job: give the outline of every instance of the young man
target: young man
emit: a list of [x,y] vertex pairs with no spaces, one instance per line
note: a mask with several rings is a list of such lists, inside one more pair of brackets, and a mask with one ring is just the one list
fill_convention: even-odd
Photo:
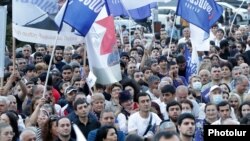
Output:
[[193,141],[193,137],[195,133],[195,118],[192,114],[188,113],[184,113],[180,115],[177,120],[178,125],[178,129],[180,134],[181,141]]
[[146,93],[139,93],[138,95],[139,111],[133,114],[129,117],[128,124],[128,133],[131,134],[137,134],[145,138],[152,138],[154,134],[154,133],[158,128],[161,122],[161,120],[158,116],[158,115],[152,112],[150,112],[151,108],[151,100],[148,94]]
[[71,131],[72,127],[71,122],[67,117],[61,117],[63,118],[59,118],[56,122],[58,137],[58,141],[75,141],[75,139],[71,138]]

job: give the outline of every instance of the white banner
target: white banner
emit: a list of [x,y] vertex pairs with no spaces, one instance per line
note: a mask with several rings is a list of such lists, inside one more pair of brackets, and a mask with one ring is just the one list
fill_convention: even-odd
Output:
[[5,46],[6,40],[6,32],[7,16],[7,7],[0,6],[0,78],[3,78],[4,76],[4,71],[5,55],[5,48],[6,44]]
[[[57,33],[59,27],[55,24],[54,18],[56,15],[55,10],[58,12],[60,8],[61,3],[58,3],[58,9],[54,9],[52,13],[51,12],[51,8],[49,13],[47,8],[47,10],[41,7],[41,5],[35,3],[29,2],[23,2],[19,0],[13,0],[13,12],[12,10],[13,16],[13,36],[19,40],[27,42],[30,42],[43,44],[52,45],[54,44]],[[73,32],[60,32],[59,39],[58,37],[57,45],[68,45],[79,44],[84,42],[84,38],[80,36],[75,35]],[[47,0],[47,1],[51,2],[55,1],[57,4],[58,0]],[[57,7],[53,6],[53,8]]]

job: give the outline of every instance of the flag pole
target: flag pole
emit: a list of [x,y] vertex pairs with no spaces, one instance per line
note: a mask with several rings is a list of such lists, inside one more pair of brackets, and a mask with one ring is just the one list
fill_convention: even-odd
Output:
[[[170,39],[169,46],[168,45],[169,49],[172,42],[173,37],[174,27],[176,20],[177,17],[176,14],[173,22],[173,25],[171,31]],[[168,50],[168,57],[169,59],[169,55],[170,55]]]
[[16,69],[16,50],[15,52],[16,48],[16,41],[15,37],[12,36],[12,59],[13,63],[12,61],[13,65],[13,73],[15,73]]
[[54,54],[57,42],[59,35],[59,33],[57,33],[53,47],[53,49],[51,55],[49,64],[48,69],[46,76],[45,84],[44,85],[43,98],[45,98],[45,94],[47,89],[47,87],[46,89],[49,77],[49,74],[51,67],[54,56]]
[[231,23],[230,30],[229,34],[230,33],[232,32],[232,29],[234,21],[235,21],[240,9],[245,1],[246,0],[243,0],[240,6],[239,5],[239,9],[238,7],[237,10]]

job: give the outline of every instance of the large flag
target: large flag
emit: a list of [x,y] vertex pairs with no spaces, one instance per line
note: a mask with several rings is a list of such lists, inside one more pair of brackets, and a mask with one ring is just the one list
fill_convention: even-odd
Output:
[[24,0],[21,2],[25,3],[29,3],[35,5],[41,9],[42,10],[50,14],[54,14],[58,12],[59,8],[58,0]]
[[104,85],[113,83],[117,82],[121,80],[120,60],[119,53],[118,49],[116,45],[116,40],[115,33],[114,20],[112,16],[108,16],[106,9],[104,6],[102,10],[99,14],[91,28],[85,38],[86,40],[87,50],[90,69],[95,75],[97,78],[97,83],[104,84]]
[[[206,36],[206,32],[202,29],[198,27],[197,26],[190,23],[189,26],[190,24],[189,28],[190,26],[190,36],[191,40],[190,38],[192,45],[192,47],[195,47],[197,51],[210,51],[210,41],[211,39],[212,38],[204,39],[204,36]],[[210,37],[211,37],[211,33],[210,32]]]
[[12,24],[13,36],[19,40],[26,42],[29,42],[43,44],[45,43],[49,45],[53,45],[55,42],[56,37],[58,37],[57,44],[58,45],[64,45],[62,46],[69,45],[80,44],[84,41],[82,36],[78,36],[74,34],[75,33],[70,30],[66,31],[68,32],[60,33],[58,36],[58,27],[54,20],[54,18],[57,13],[61,7],[60,3],[58,3],[58,0],[13,0],[12,3]]
[[172,1],[170,0],[122,0],[122,3],[127,10],[129,10],[139,8],[155,2],[164,2],[166,3]]
[[157,3],[153,2],[154,3],[150,3],[141,7],[140,7],[133,9],[125,9],[121,0],[107,0],[107,4],[109,13],[113,16],[121,16],[127,18],[130,16],[133,20],[139,20],[144,19],[151,16],[151,9],[157,7]]
[[86,36],[90,28],[98,15],[105,3],[105,0],[68,0],[62,20],[64,22],[68,24],[72,27],[83,36]]
[[205,38],[206,40],[209,36],[209,31],[212,25],[214,25],[217,20],[219,19],[223,12],[223,8],[217,4],[214,0],[202,0],[198,1],[188,0],[179,0],[178,3],[177,10],[177,14],[187,21],[197,26],[203,30],[204,30],[206,34],[201,36]]

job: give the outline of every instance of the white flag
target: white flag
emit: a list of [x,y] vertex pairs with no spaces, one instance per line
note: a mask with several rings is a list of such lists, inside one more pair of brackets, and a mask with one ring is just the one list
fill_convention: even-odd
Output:
[[94,86],[97,79],[95,75],[94,75],[92,71],[90,71],[87,78],[86,77],[86,81],[89,87],[92,88]]
[[194,25],[190,23],[190,37],[192,44],[193,49],[195,46],[197,52],[198,51],[209,51],[210,49],[210,38],[209,38],[205,40],[204,39],[205,34],[206,36],[206,32],[200,28],[195,25]]
[[79,128],[76,124],[73,124],[73,128],[75,132],[76,136],[76,141],[86,141],[86,138],[85,137]]

